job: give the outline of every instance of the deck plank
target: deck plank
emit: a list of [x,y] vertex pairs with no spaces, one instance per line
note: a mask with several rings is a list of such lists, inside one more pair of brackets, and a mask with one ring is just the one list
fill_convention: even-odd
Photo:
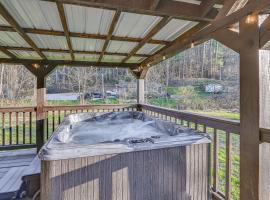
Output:
[[[27,150],[6,151],[0,152],[0,198],[9,198],[11,194],[12,196],[17,191],[18,191],[22,183],[22,178],[28,170],[29,165],[31,164],[33,160],[36,155],[36,150],[34,149],[25,149]],[[35,167],[35,168],[38,172],[37,167]],[[40,167],[39,170],[40,172]]]

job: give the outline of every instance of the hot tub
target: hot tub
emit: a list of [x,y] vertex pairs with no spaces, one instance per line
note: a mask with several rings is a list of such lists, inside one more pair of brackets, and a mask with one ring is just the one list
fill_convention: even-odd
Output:
[[175,124],[150,117],[140,112],[112,112],[108,113],[89,113],[73,114],[66,117],[39,153],[41,160],[41,199],[62,199],[73,200],[77,199],[98,200],[165,200],[169,199],[188,200],[208,199],[209,183],[209,158],[210,140],[207,135]]

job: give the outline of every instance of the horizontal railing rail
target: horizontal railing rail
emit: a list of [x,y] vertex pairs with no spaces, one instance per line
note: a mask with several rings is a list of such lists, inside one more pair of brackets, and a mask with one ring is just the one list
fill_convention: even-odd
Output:
[[176,118],[188,121],[188,122],[192,122],[196,124],[203,124],[210,127],[222,130],[229,132],[239,133],[240,124],[239,121],[232,120],[219,118],[206,116],[207,115],[198,114],[187,112],[176,110],[175,109],[163,108],[155,106],[144,104],[139,104],[138,106],[139,108],[165,115]]
[[[36,147],[36,121],[37,107],[33,106],[34,107],[12,107],[0,108],[0,150],[7,150],[27,148],[32,148]],[[85,112],[103,112],[112,111],[137,110],[136,105],[128,105],[124,104],[122,105],[116,104],[118,105],[87,105],[65,106],[44,106],[43,111],[45,115],[44,124],[45,122],[44,133],[44,141],[46,141],[67,114]]]
[[36,139],[35,127],[36,111],[36,107],[8,107],[6,108],[0,108],[0,129],[1,133],[0,142],[0,150],[3,149],[10,149],[27,148],[31,148],[35,147]]
[[[43,106],[44,118],[44,140],[47,140],[61,122],[66,115],[73,113],[93,112],[128,111],[141,111],[151,116],[156,117],[176,123],[210,134],[213,138],[211,156],[211,175],[212,195],[213,199],[234,199],[230,197],[234,195],[232,188],[232,175],[237,176],[239,175],[239,169],[236,169],[234,165],[239,165],[236,154],[239,153],[240,137],[239,133],[240,125],[239,121],[225,119],[187,112],[144,104],[139,104],[135,105],[93,105],[59,106]],[[0,150],[7,149],[30,148],[36,147],[36,107],[11,107],[9,108],[0,108]],[[261,142],[270,142],[270,129],[260,128],[260,136]]]
[[[164,120],[168,120],[172,122],[181,124],[189,127],[212,135],[213,141],[211,145],[212,152],[211,173],[212,197],[214,199],[220,200],[227,199],[239,199],[239,186],[234,184],[234,193],[232,190],[232,175],[237,176],[236,178],[239,180],[239,163],[240,129],[240,122],[238,121],[213,117],[187,112],[144,104],[139,104],[137,109],[141,110],[151,116],[158,117]],[[270,130],[261,128],[260,131],[260,136],[261,142],[270,142]]]

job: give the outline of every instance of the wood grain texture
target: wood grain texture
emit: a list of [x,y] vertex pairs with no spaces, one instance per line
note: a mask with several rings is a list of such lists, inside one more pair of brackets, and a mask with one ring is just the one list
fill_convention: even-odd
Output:
[[91,157],[85,157],[73,159],[53,161],[42,161],[42,171],[41,176],[42,186],[41,199],[52,200],[60,199],[71,200],[79,199],[98,200],[151,200],[155,199],[160,200],[189,200],[208,199],[208,172],[209,168],[208,159],[208,152],[209,144],[201,144],[184,147],[179,147],[126,153],[115,155],[106,155]]

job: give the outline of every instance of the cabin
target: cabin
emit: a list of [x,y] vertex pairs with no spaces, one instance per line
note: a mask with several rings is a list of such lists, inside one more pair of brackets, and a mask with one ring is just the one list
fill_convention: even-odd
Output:
[[[22,199],[28,197],[33,199],[75,199],[78,194],[83,199],[90,199],[86,195],[87,187],[82,190],[73,189],[68,198],[51,186],[49,190],[40,189],[47,184],[44,173],[51,173],[54,185],[60,184],[57,178],[57,161],[50,164],[42,164],[37,154],[64,119],[60,116],[72,113],[87,112],[95,113],[106,112],[138,111],[167,122],[184,125],[192,129],[207,133],[211,130],[212,138],[208,170],[209,186],[196,185],[189,196],[174,195],[162,199],[188,199],[197,200],[206,198],[199,195],[205,188],[208,199],[232,200],[232,144],[235,137],[240,138],[240,171],[239,200],[269,200],[270,192],[270,107],[267,103],[270,94],[261,88],[270,84],[270,79],[262,76],[263,70],[260,66],[259,50],[270,48],[270,0],[264,0],[76,0],[0,0],[0,62],[11,65],[24,65],[36,78],[36,105],[27,107],[14,107],[0,108],[0,142],[0,199]],[[200,44],[213,38],[238,53],[240,58],[240,121],[228,120],[154,106],[145,103],[145,77],[151,67],[185,50]],[[64,66],[128,68],[137,80],[137,103],[133,105],[91,105],[69,106],[45,106],[46,92],[46,77],[58,66]],[[220,189],[219,168],[219,142],[220,130],[226,139],[225,146],[226,157],[224,190]],[[106,189],[107,196],[98,195],[97,199],[134,199],[138,197],[115,197]],[[153,190],[156,196],[162,196],[165,191],[155,187]],[[128,191],[132,193],[136,186],[132,183]],[[49,114],[53,119],[53,124],[49,124]],[[81,170],[91,170],[84,164]],[[108,173],[105,177],[105,181],[113,175]],[[79,180],[77,186],[86,182]],[[25,126],[29,126],[29,133],[26,132]],[[58,196],[49,196],[54,191]],[[74,172],[76,177],[77,170],[73,167]],[[23,138],[22,143],[16,138]],[[149,185],[155,180],[151,178]],[[169,180],[175,180],[172,175]],[[17,128],[20,124],[24,128]]]

